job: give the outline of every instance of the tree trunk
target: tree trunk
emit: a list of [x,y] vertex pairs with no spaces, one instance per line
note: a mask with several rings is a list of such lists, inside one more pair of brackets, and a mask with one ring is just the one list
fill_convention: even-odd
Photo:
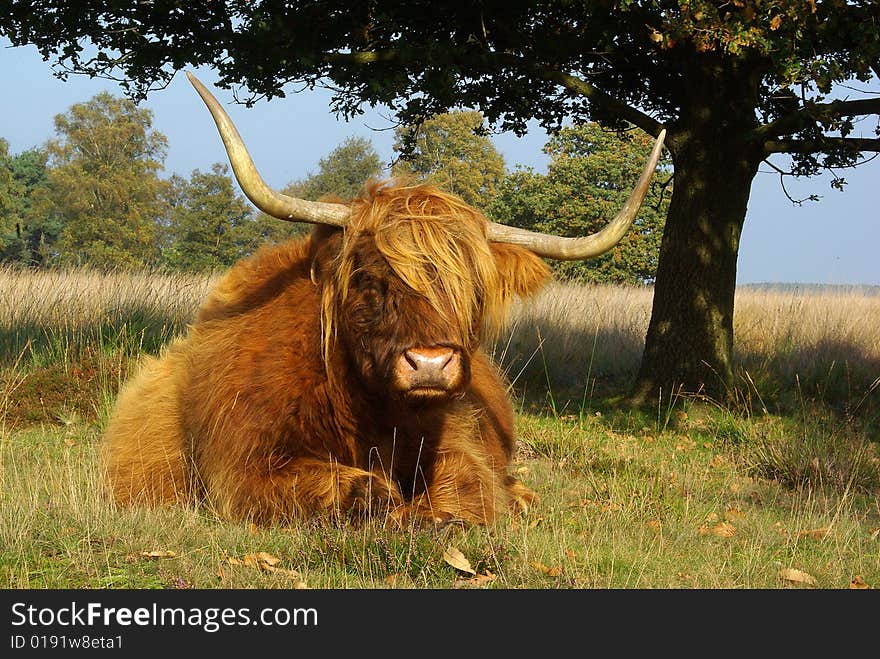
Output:
[[642,362],[632,394],[632,402],[643,403],[683,392],[700,393],[719,400],[728,397],[734,383],[732,363],[734,299],[738,248],[752,181],[762,157],[748,139],[755,126],[756,84],[747,76],[720,65],[687,73],[692,103],[686,104],[679,121],[670,127],[668,143],[674,162],[674,189],[663,234],[654,289],[653,306]]

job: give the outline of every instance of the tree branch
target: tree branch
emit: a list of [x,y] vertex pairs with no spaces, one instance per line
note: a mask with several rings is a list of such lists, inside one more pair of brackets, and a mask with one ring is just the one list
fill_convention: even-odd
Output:
[[556,70],[539,69],[538,73],[543,77],[556,83],[577,94],[588,98],[593,102],[616,114],[650,134],[656,137],[663,128],[662,124],[646,114],[622,102],[597,88],[579,77]]
[[857,151],[865,151],[880,152],[880,138],[852,138],[826,137],[826,138],[802,140],[797,139],[781,140],[766,140],[763,145],[765,154],[780,153],[826,153],[831,149],[843,147],[847,147]]
[[400,52],[394,49],[378,51],[359,51],[348,53],[327,53],[323,59],[327,62],[333,64],[345,64],[366,65],[378,62],[394,62],[400,60]]
[[778,173],[781,188],[785,195],[793,205],[801,206],[808,201],[818,201],[821,197],[815,194],[811,194],[802,199],[796,199],[791,196],[785,185],[784,178],[787,176],[792,176],[792,172],[786,172],[769,161],[765,159],[764,162]]
[[[546,80],[553,82],[578,95],[588,98],[594,103],[610,111],[656,137],[665,126],[648,115],[602,91],[581,78],[564,72],[534,65],[519,57],[504,53],[493,52],[482,55],[497,65],[523,69]],[[328,53],[324,60],[331,64],[366,66],[375,63],[401,63],[404,59],[398,49],[371,51],[360,51],[349,53]],[[462,60],[453,54],[448,59],[448,63],[464,68]]]
[[758,138],[764,138],[777,137],[794,132],[806,124],[824,120],[830,121],[845,116],[855,116],[871,114],[880,114],[880,98],[871,98],[846,101],[838,100],[820,104],[814,103],[808,103],[802,108],[756,129],[755,133]]

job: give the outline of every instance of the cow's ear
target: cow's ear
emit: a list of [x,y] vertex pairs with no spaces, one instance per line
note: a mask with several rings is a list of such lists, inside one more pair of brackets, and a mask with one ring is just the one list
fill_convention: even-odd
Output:
[[311,279],[315,284],[323,280],[332,269],[332,264],[340,252],[342,241],[342,229],[326,225],[316,225],[310,237],[310,245]]
[[550,275],[550,269],[543,259],[526,249],[515,245],[500,243],[490,243],[490,248],[494,256],[501,283],[502,288],[513,292],[519,297],[524,298],[534,294],[546,283]]

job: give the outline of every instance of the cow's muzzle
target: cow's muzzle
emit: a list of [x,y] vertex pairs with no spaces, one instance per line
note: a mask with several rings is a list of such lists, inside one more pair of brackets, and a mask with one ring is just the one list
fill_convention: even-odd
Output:
[[424,399],[445,397],[461,389],[465,379],[464,359],[461,351],[455,348],[442,346],[414,347],[403,350],[396,360],[394,371],[396,386],[406,397]]

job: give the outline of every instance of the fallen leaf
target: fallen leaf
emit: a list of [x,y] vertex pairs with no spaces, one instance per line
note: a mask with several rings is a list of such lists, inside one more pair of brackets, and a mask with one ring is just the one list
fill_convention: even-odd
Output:
[[263,564],[261,567],[266,571],[276,574],[288,577],[294,579],[301,579],[301,575],[298,571]]
[[722,522],[711,528],[711,533],[717,536],[726,538],[733,537],[736,533],[736,528],[732,524],[725,522]]
[[[271,566],[277,565],[280,561],[280,559],[272,555],[265,552],[259,552],[253,555],[260,563],[265,563]],[[247,558],[247,556],[244,557]]]
[[807,573],[795,568],[784,568],[779,571],[778,576],[783,580],[797,583],[801,583],[813,586],[817,585],[816,579]]
[[461,551],[451,545],[444,552],[443,558],[446,563],[459,570],[468,573],[472,575],[476,575],[476,571],[473,568],[468,560]]
[[820,540],[824,539],[827,536],[831,529],[830,527],[823,527],[821,528],[801,531],[798,533],[798,537],[809,537],[813,539]]
[[[233,566],[243,566],[258,569],[262,571],[289,577],[293,579],[301,579],[301,574],[297,571],[279,567],[280,559],[266,552],[258,552],[246,555],[241,559],[234,557],[227,557],[226,564]],[[222,565],[218,575],[221,579],[225,576],[222,572]]]
[[870,589],[870,586],[866,583],[861,575],[858,575],[852,579],[849,586],[849,589]]
[[152,551],[144,551],[140,553],[141,556],[149,558],[171,558],[176,556],[176,552],[169,550],[154,550]]
[[455,581],[452,588],[470,588],[486,586],[496,580],[497,576],[490,572],[485,573],[487,574],[477,574],[468,579],[460,579]]
[[544,564],[540,562],[530,562],[530,565],[537,570],[549,577],[557,577],[561,575],[562,571],[561,567],[552,566],[554,567],[549,567]]
[[257,567],[262,569],[271,568],[280,563],[280,559],[266,552],[256,552],[258,553],[248,554],[243,557],[243,564],[252,567]]

